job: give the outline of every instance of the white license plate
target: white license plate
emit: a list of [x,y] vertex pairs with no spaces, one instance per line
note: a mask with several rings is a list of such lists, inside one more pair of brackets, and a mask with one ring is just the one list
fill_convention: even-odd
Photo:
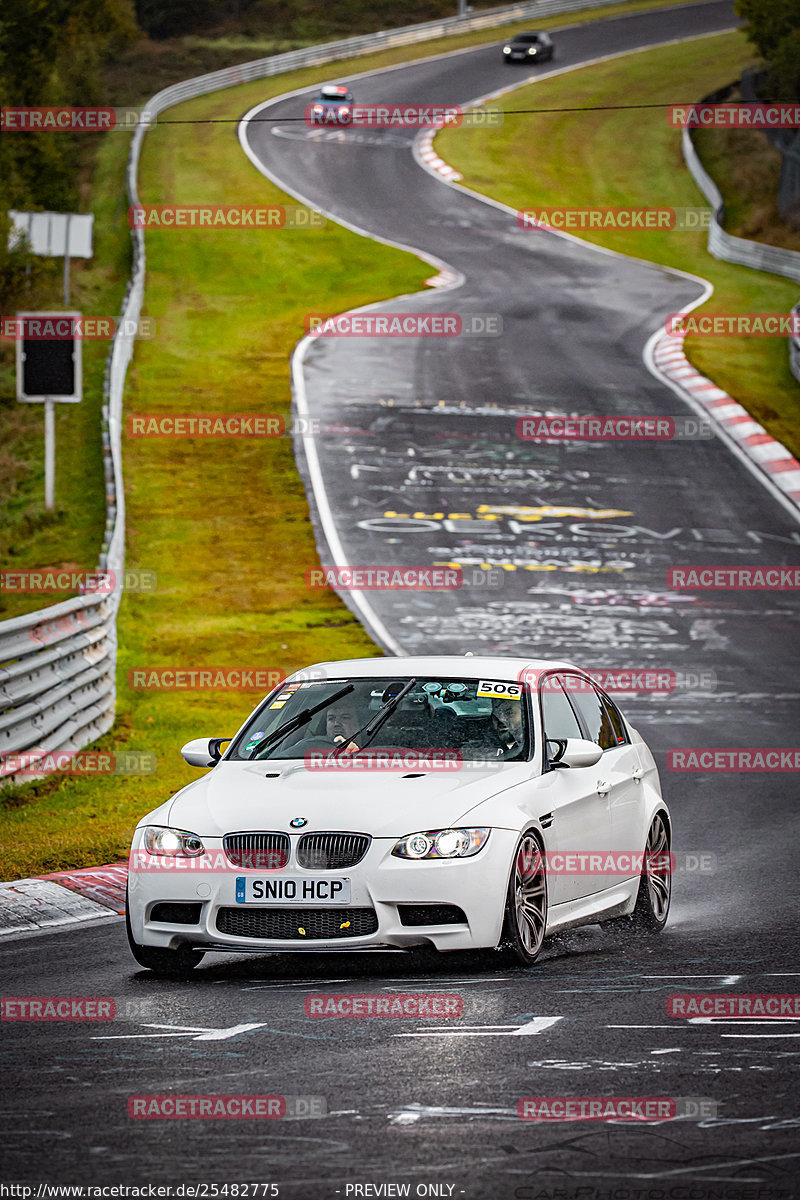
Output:
[[349,904],[351,888],[349,878],[275,876],[264,877],[236,877],[236,903],[319,905],[323,904]]

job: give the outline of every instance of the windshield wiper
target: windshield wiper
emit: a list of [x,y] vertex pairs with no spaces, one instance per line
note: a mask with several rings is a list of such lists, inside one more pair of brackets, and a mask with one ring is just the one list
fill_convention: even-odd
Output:
[[[351,738],[346,738],[333,752],[332,757],[336,757],[343,752],[347,745],[355,742],[359,750],[364,748],[371,738],[378,730],[394,709],[416,683],[417,679],[413,678],[402,688],[400,692],[390,698],[367,724],[353,734]],[[367,735],[363,747],[355,741],[363,735]]]
[[354,690],[354,684],[348,684],[326,699],[314,706],[305,709],[262,739],[254,747],[248,758],[253,759],[259,750],[272,745],[276,745],[292,732],[309,722],[314,715],[331,704]]

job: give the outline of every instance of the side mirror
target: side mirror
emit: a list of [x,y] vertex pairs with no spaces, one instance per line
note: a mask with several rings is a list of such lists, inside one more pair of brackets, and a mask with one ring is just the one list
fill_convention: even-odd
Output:
[[575,768],[593,766],[602,758],[603,750],[598,744],[584,739],[572,738],[547,743],[558,747],[557,752],[549,758],[550,766],[557,767]]
[[181,749],[181,755],[189,765],[205,769],[215,766],[222,756],[221,744],[231,738],[201,738],[189,741]]

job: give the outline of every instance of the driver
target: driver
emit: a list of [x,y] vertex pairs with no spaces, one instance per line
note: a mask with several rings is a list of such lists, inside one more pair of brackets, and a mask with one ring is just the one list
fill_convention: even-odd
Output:
[[504,752],[515,752],[521,749],[524,742],[524,733],[522,707],[521,700],[499,699],[494,699],[491,720],[493,729],[499,740]]
[[358,703],[350,696],[345,696],[326,711],[326,737],[336,746],[341,746],[346,743],[343,753],[353,753],[359,750],[359,746],[350,740],[365,722],[364,716],[361,712]]

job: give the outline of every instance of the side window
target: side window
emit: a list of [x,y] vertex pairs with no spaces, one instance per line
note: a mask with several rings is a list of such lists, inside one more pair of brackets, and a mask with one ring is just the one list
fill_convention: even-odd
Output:
[[569,675],[565,677],[567,690],[587,729],[587,733],[590,740],[600,745],[604,750],[615,747],[618,743],[616,734],[607,708],[602,697],[589,682],[578,676]]
[[543,681],[541,694],[544,731],[545,738],[554,740],[572,738],[582,738],[583,735],[573,709],[556,676],[549,676]]
[[614,733],[616,744],[625,744],[629,741],[621,715],[615,704],[607,697],[603,697],[603,701]]

